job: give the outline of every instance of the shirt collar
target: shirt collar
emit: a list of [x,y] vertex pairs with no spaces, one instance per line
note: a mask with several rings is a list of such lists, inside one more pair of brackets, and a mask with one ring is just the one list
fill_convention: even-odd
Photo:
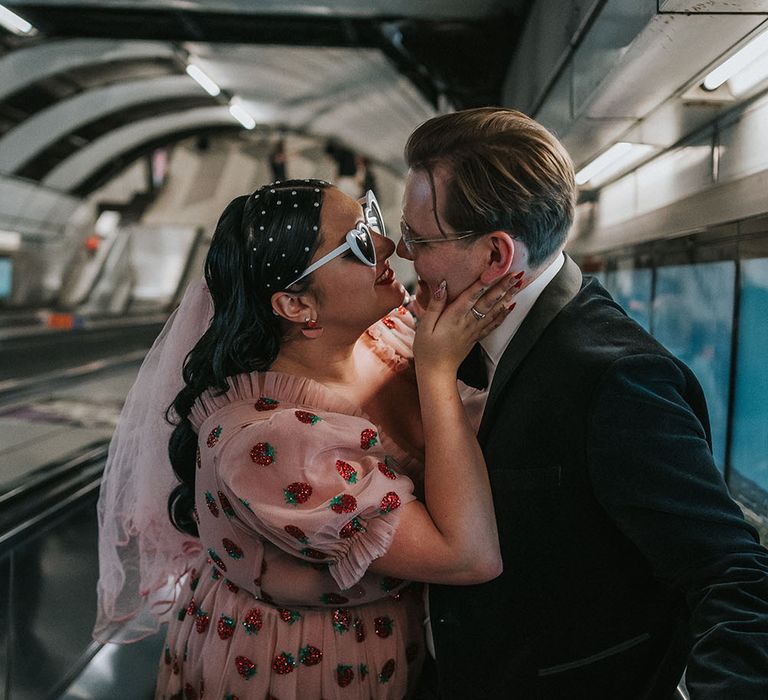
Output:
[[561,253],[533,282],[523,289],[511,300],[517,304],[501,325],[479,342],[494,368],[527,315],[542,292],[563,266],[565,258]]

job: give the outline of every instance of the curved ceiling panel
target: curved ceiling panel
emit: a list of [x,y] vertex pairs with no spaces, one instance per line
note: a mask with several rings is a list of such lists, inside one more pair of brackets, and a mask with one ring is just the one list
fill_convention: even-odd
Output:
[[72,98],[77,94],[108,85],[136,80],[147,80],[180,73],[180,64],[177,58],[167,58],[152,56],[89,64],[47,76],[22,88],[0,100],[0,138],[27,119],[59,102]]
[[0,100],[46,77],[87,65],[145,58],[173,58],[176,52],[171,44],[161,42],[106,39],[76,39],[72,40],[48,41],[27,48],[11,51],[0,59]]
[[34,181],[40,181],[61,162],[104,135],[131,123],[152,117],[215,104],[218,102],[207,96],[164,97],[148,102],[144,102],[121,111],[113,113],[89,123],[76,131],[70,132],[40,152],[16,173],[18,177]]
[[185,75],[117,84],[79,94],[31,117],[9,132],[0,141],[0,171],[9,174],[16,172],[48,146],[79,127],[100,118],[135,105],[160,99],[200,95],[203,91],[194,81]]
[[[386,54],[394,66],[417,86],[427,100],[436,106],[447,100],[457,108],[499,103],[504,73],[533,0],[379,0],[258,0],[102,0],[74,5],[57,0],[3,0],[48,37],[90,37],[176,42],[190,41],[211,44],[376,49]],[[567,19],[571,10],[565,9],[563,15]]]
[[143,120],[118,129],[97,140],[60,164],[42,181],[43,185],[62,191],[75,191],[78,186],[110,161],[117,158],[122,154],[133,150],[145,143],[154,141],[165,136],[171,137],[178,132],[187,132],[191,129],[202,129],[214,126],[228,126],[235,123],[226,106],[215,106],[195,109]]
[[381,51],[369,49],[226,45],[187,43],[186,47],[197,64],[225,90],[240,97],[257,122],[278,128],[283,127],[327,138],[336,138],[355,150],[398,171],[403,171],[402,149],[408,135],[416,126],[436,113],[434,109],[407,78],[403,77]]

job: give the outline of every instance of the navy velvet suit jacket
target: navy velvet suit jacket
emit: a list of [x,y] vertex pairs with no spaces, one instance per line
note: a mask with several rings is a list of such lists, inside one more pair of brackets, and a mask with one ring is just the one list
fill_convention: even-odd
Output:
[[504,563],[502,576],[477,586],[431,586],[430,605],[442,698],[600,699],[671,698],[687,663],[687,683],[693,699],[768,699],[768,554],[730,496],[712,458],[707,413],[702,391],[691,371],[624,314],[595,279],[584,282],[577,266],[569,259],[541,295],[498,364],[479,434],[491,479]]

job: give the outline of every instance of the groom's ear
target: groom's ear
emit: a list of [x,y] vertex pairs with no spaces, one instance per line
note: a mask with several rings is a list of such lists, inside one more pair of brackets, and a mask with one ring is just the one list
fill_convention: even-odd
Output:
[[493,284],[510,271],[515,256],[516,248],[515,241],[506,231],[494,231],[484,237],[479,242],[483,249],[483,254],[485,258],[485,268],[479,277],[484,284]]

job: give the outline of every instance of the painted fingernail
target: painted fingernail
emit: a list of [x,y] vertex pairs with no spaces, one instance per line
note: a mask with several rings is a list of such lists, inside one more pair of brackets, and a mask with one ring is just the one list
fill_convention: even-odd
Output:
[[445,280],[443,280],[435,291],[433,295],[436,300],[441,300],[445,292],[447,284]]
[[514,275],[515,279],[521,279],[524,275],[525,274],[524,271],[520,271],[518,274]]
[[516,302],[513,302],[512,304],[507,307],[507,311],[510,312],[516,307]]
[[514,287],[516,289],[521,287],[523,283],[522,279],[521,279],[513,285],[513,289]]

